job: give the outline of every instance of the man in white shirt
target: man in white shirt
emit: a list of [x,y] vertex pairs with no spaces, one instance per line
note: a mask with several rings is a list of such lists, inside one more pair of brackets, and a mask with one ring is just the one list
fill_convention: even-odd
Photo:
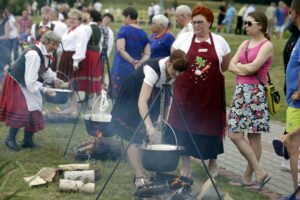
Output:
[[154,10],[153,5],[154,7],[153,3],[151,3],[148,8],[149,23],[151,26],[152,22],[152,19],[154,15]]
[[181,5],[176,8],[175,15],[177,24],[180,26],[181,30],[177,35],[176,38],[178,38],[180,34],[185,33],[183,32],[188,32],[193,31],[193,28],[191,23],[191,13],[192,15],[190,8],[186,5]]
[[16,21],[14,15],[12,14],[12,10],[10,8],[6,8],[5,11],[5,12],[7,16],[10,28],[9,37],[9,49],[10,53],[13,52],[13,60],[16,60],[18,56],[18,47],[19,41],[18,43],[19,30],[18,32]]
[[67,30],[67,25],[60,20],[59,19],[59,12],[55,10],[51,12],[51,24],[52,22],[55,26],[54,25],[54,29],[53,31],[57,33],[61,38],[62,36]]
[[[53,31],[57,33],[61,38],[63,35],[67,30],[68,29],[66,24],[59,20],[59,12],[55,10],[51,12],[51,20],[54,25],[55,25]],[[51,68],[54,70],[58,69],[59,64],[61,59],[62,49],[62,48],[60,45],[57,49],[56,56],[56,68]]]
[[158,15],[159,13],[160,15],[160,5],[159,4],[155,4],[153,7],[154,12],[154,16]]
[[102,7],[102,3],[100,2],[96,2],[94,5],[94,9],[100,13],[101,13]]

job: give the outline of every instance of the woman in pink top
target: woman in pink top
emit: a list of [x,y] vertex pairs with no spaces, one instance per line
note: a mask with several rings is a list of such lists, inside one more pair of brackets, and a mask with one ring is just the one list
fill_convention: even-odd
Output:
[[[268,21],[264,13],[258,11],[254,11],[248,15],[246,22],[245,22],[247,34],[252,38],[243,42],[238,49],[235,55],[232,59],[229,66],[229,71],[237,75],[236,82],[236,87],[230,110],[228,122],[228,130],[230,138],[248,162],[247,168],[241,179],[237,179],[230,182],[231,185],[246,186],[253,185],[253,188],[260,189],[270,180],[266,171],[260,167],[259,162],[262,153],[261,142],[261,134],[269,132],[269,113],[264,88],[257,79],[255,75],[259,75],[264,83],[267,83],[266,78],[272,59],[273,53],[273,45],[270,41],[270,37],[267,33]],[[255,175],[255,182],[252,181],[253,172]],[[248,139],[245,138],[245,134],[247,134]]]

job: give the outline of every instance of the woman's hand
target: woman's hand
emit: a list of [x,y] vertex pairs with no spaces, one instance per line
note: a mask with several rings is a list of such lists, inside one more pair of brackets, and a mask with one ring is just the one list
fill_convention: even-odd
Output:
[[73,71],[77,71],[79,68],[79,66],[77,66],[73,65]]
[[156,143],[160,142],[158,136],[158,132],[152,125],[151,127],[147,129],[147,131],[148,137],[151,142],[155,142]]
[[139,60],[135,60],[133,66],[134,64],[134,69],[137,70],[141,64]]
[[61,86],[64,82],[64,81],[58,78],[56,78],[54,82],[55,89],[56,88],[60,88]]
[[50,89],[46,89],[44,93],[50,96],[56,96],[56,92],[55,91]]

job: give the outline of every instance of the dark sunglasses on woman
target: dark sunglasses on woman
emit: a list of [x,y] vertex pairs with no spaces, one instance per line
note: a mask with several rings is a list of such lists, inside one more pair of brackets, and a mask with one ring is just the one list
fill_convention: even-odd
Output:
[[254,24],[259,24],[259,22],[257,22],[245,21],[244,24],[250,27]]

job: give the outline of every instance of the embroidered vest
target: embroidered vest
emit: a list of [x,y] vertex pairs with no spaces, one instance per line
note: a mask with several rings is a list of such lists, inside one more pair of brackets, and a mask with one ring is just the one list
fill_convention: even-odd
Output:
[[101,31],[99,27],[97,25],[93,24],[91,25],[90,25],[92,29],[92,34],[89,41],[87,45],[87,49],[98,52],[100,51],[99,44],[99,42],[101,38]]
[[40,26],[39,22],[37,25],[36,23],[35,29],[36,41],[39,41],[44,33],[50,30],[53,31],[55,26],[55,24],[51,23],[51,27],[50,28],[48,27],[46,27],[44,31],[42,25],[40,28],[39,24]]
[[40,49],[34,45],[30,45],[29,48],[24,51],[21,55],[13,64],[9,66],[8,71],[8,72],[13,79],[20,84],[25,87],[26,87],[25,80],[25,54],[30,50],[36,50],[41,60],[41,64],[39,72],[39,78],[41,74],[41,73],[45,72],[47,69],[45,66],[45,60],[43,55]]

